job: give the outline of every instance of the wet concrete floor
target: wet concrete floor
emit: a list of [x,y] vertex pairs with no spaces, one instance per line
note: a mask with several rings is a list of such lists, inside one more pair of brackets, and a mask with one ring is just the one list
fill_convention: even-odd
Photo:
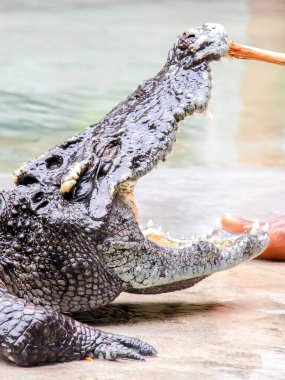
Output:
[[[139,337],[154,345],[158,351],[158,357],[147,359],[145,363],[128,362],[81,361],[31,368],[18,368],[0,360],[0,379],[124,379],[128,378],[139,379],[283,379],[285,371],[285,263],[254,260],[238,267],[212,276],[190,289],[173,293],[151,296],[145,296],[122,294],[113,304],[102,310],[86,314],[85,319],[102,329],[112,332]],[[143,179],[139,185],[137,195],[141,216],[143,224],[151,216],[155,224],[162,224],[163,228],[174,233],[188,236],[194,233],[206,232],[220,214],[229,211],[248,217],[271,217],[284,214],[284,194],[285,176],[280,169],[243,169],[231,170],[194,168],[186,170],[159,169]],[[0,176],[1,187],[9,184],[6,176]]]

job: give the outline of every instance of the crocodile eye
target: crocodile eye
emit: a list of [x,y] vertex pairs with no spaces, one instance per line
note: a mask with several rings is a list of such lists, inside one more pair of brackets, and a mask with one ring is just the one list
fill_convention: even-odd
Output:
[[181,50],[185,50],[187,49],[189,45],[188,42],[183,39],[181,40],[180,40],[178,44],[178,48]]
[[47,169],[55,169],[61,167],[63,163],[63,159],[62,157],[58,155],[54,155],[46,159],[46,163]]
[[96,147],[95,151],[98,157],[102,159],[110,161],[111,160],[117,156],[121,148],[121,142],[120,138],[118,139],[112,139],[110,140],[103,146]]

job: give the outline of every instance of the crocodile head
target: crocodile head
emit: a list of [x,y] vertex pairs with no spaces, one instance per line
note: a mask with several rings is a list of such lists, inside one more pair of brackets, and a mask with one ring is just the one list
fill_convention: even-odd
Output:
[[[139,218],[134,196],[134,188],[140,177],[146,174],[161,161],[165,160],[173,145],[179,121],[192,113],[206,110],[210,95],[211,83],[210,63],[226,55],[228,51],[228,40],[224,28],[217,24],[206,24],[201,27],[188,30],[178,37],[169,54],[165,65],[156,76],[144,82],[125,100],[116,107],[99,122],[89,127],[83,132],[19,168],[13,175],[17,189],[2,193],[0,210],[1,232],[1,250],[25,251],[30,256],[49,250],[59,259],[63,256],[67,259],[74,240],[79,241],[82,248],[101,257],[101,261],[111,270],[131,289],[177,289],[168,285],[179,282],[185,287],[210,274],[233,266],[259,255],[265,248],[268,242],[268,233],[255,227],[251,232],[242,234],[230,234],[217,228],[210,236],[182,241],[167,237],[152,228],[142,231],[138,223]],[[184,268],[178,266],[171,271],[168,265],[171,261],[171,255],[176,258],[187,256],[191,265],[184,262]],[[145,255],[145,261],[156,263],[145,267],[133,258]],[[138,281],[138,274],[143,274],[150,280]],[[164,264],[157,261],[169,256]]]

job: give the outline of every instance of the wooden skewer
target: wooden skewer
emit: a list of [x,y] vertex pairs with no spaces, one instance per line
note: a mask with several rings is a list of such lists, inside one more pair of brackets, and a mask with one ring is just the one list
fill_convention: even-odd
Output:
[[285,65],[285,54],[271,51],[252,47],[246,45],[238,44],[233,41],[229,41],[229,55],[232,57],[242,59],[250,59],[263,61],[267,62],[281,65]]

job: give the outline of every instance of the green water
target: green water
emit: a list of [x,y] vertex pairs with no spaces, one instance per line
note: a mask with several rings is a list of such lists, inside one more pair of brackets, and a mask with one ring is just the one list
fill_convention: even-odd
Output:
[[[223,24],[232,38],[239,42],[250,43],[252,37],[249,33],[250,27],[263,17],[270,17],[277,29],[268,28],[267,48],[283,49],[285,41],[284,27],[280,20],[284,20],[285,8],[280,5],[275,9],[263,9],[255,11],[249,1],[99,1],[83,0],[61,1],[32,1],[0,0],[0,172],[10,172],[22,162],[32,158],[95,122],[132,91],[143,80],[156,74],[164,63],[168,52],[177,34],[187,28],[207,22],[218,22]],[[278,94],[282,107],[267,112],[274,118],[274,135],[267,145],[269,161],[264,160],[264,147],[266,140],[252,142],[248,136],[241,132],[242,119],[258,105],[258,99],[252,104],[246,104],[243,95],[242,82],[247,73],[247,66],[253,63],[225,60],[213,64],[214,87],[210,109],[214,115],[213,123],[200,115],[187,119],[182,125],[179,141],[166,166],[187,168],[192,165],[217,166],[243,165],[241,158],[253,149],[256,155],[253,161],[247,159],[246,164],[262,165],[267,164],[279,166],[285,164],[284,137],[284,69],[270,64],[266,68],[274,78],[273,84],[278,84],[273,89],[261,88],[260,92],[268,92],[267,105],[271,100],[271,91]],[[253,119],[248,129],[256,128],[256,134],[261,133]],[[261,132],[269,130],[271,125],[265,121]],[[259,78],[253,78],[257,86]]]

